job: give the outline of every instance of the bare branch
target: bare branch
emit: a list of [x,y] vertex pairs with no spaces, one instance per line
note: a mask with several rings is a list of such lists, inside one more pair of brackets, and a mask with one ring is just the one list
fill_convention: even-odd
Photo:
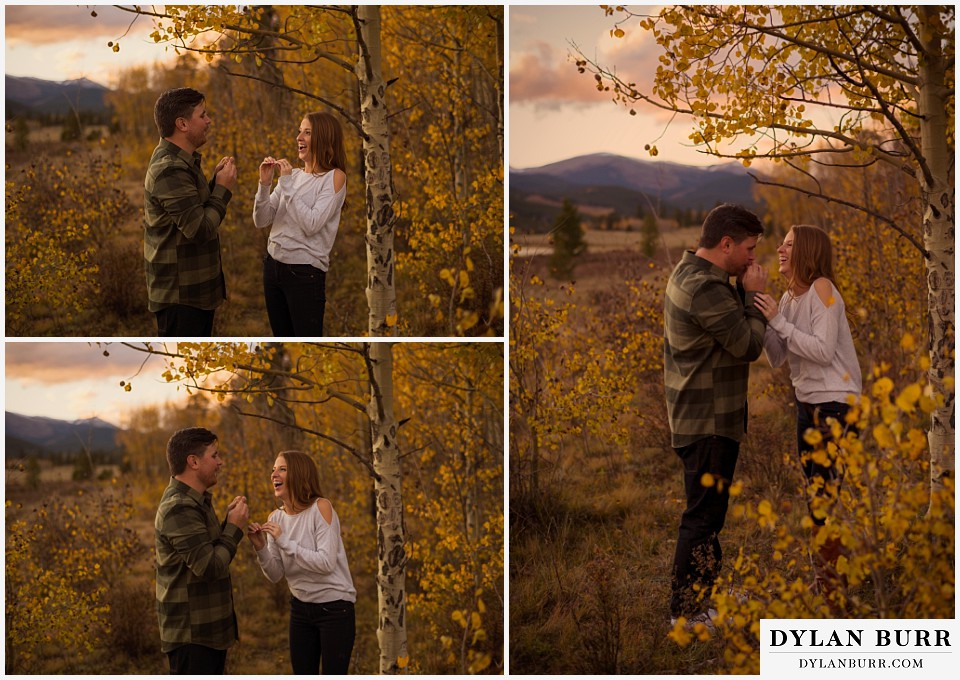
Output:
[[244,411],[236,406],[230,406],[234,411],[242,416],[262,419],[291,428],[310,435],[332,442],[349,453],[361,463],[368,470],[370,474],[376,481],[380,481],[380,476],[376,473],[370,460],[366,458],[352,446],[330,435],[299,425],[294,425],[269,416],[262,414]]
[[362,126],[360,121],[353,117],[351,113],[339,105],[321,96],[291,86],[286,84],[279,84],[258,76],[242,73],[233,72],[224,67],[222,67],[223,72],[232,77],[245,78],[267,84],[293,93],[302,95],[314,100],[319,101],[340,113],[356,130],[364,141],[368,141],[369,135],[363,131]]
[[918,239],[909,233],[894,220],[866,206],[852,202],[852,201],[823,193],[821,186],[819,191],[813,191],[792,185],[776,182],[763,180],[753,173],[747,173],[753,178],[755,182],[761,185],[783,188],[802,193],[810,197],[821,199],[825,201],[842,205],[852,208],[883,222],[889,226],[910,242],[925,259],[929,256],[926,249]]

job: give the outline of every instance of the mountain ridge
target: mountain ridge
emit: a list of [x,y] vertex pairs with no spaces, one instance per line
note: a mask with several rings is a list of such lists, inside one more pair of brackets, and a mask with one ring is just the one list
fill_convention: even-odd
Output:
[[633,216],[652,207],[661,215],[669,212],[690,211],[704,212],[723,202],[739,203],[754,210],[761,204],[753,196],[754,181],[741,164],[734,162],[705,166],[690,166],[668,161],[650,161],[606,152],[579,156],[531,168],[510,168],[510,208],[513,225],[520,230],[541,231],[549,226],[558,213],[563,200],[568,199],[579,206],[587,205],[596,210],[608,210],[623,216]]
[[7,455],[22,453],[26,450],[36,451],[43,455],[53,455],[60,456],[81,453],[86,449],[110,452],[119,452],[121,448],[116,441],[116,436],[122,429],[98,417],[73,420],[65,420],[42,416],[28,416],[5,410],[5,439]]
[[81,78],[62,81],[45,80],[41,78],[7,75],[5,77],[5,99],[8,117],[13,113],[20,115],[64,115],[75,111],[83,112],[104,113],[108,108],[105,95],[110,92],[109,88],[86,78]]

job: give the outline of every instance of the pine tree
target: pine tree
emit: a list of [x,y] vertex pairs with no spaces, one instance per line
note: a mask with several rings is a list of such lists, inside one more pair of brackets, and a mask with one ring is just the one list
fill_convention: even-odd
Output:
[[553,278],[562,279],[572,277],[574,266],[573,259],[586,251],[587,245],[584,239],[584,233],[579,212],[569,199],[565,199],[561,212],[554,224],[552,231],[554,251],[550,261],[550,270]]
[[660,237],[657,217],[652,213],[645,213],[641,229],[642,237],[642,253],[649,258],[653,257],[656,251],[657,243]]

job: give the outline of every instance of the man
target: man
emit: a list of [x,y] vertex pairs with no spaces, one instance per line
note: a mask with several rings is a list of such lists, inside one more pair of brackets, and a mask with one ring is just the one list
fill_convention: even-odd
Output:
[[245,498],[237,497],[229,505],[224,523],[220,524],[213,508],[209,489],[215,484],[222,464],[216,435],[203,427],[181,429],[173,435],[167,444],[167,457],[172,477],[162,497],[155,520],[157,576],[156,595],[162,651],[168,655],[171,674],[223,674],[225,667],[227,649],[238,637],[229,567],[248,522],[249,510]]
[[[699,622],[712,627],[711,611],[704,600],[719,574],[722,554],[718,536],[724,524],[728,503],[728,493],[746,424],[746,404],[749,364],[762,354],[766,319],[753,303],[753,299],[766,286],[767,272],[754,262],[754,251],[764,229],[756,215],[739,206],[724,204],[712,210],[703,223],[697,251],[686,251],[668,280],[664,306],[664,367],[666,400],[673,447],[683,462],[687,505],[680,524],[672,575],[671,615],[674,623],[682,615],[690,626]],[[731,275],[737,277],[737,289],[729,283]]]
[[226,297],[225,284],[221,263],[219,229],[226,212],[226,208],[237,185],[237,170],[233,158],[225,157],[216,167],[213,180],[208,184],[201,168],[201,156],[196,150],[205,144],[211,120],[206,110],[203,94],[190,88],[179,88],[164,92],[155,104],[155,121],[162,137],[151,158],[144,183],[144,250],[149,309],[156,314],[159,337],[212,336],[214,312]]

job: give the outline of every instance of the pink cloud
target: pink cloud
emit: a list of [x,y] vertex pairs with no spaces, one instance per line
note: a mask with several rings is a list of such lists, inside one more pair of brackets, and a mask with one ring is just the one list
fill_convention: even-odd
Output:
[[[125,33],[135,15],[107,6],[87,7],[65,6],[7,5],[5,13],[5,40],[11,43],[26,43],[36,45],[47,45],[66,41],[107,38],[118,38]],[[137,22],[149,21],[141,17]],[[94,11],[98,16],[91,16]]]
[[609,100],[608,94],[598,92],[591,76],[579,73],[573,56],[543,42],[538,42],[528,51],[510,56],[510,103],[532,103],[549,107],[572,103],[593,104]]
[[[5,352],[6,379],[22,380],[50,384],[56,384],[89,379],[104,379],[119,380],[118,376],[132,377],[139,372],[144,360],[149,358],[152,368],[147,373],[160,373],[154,370],[161,365],[161,360],[116,344],[99,346],[95,343],[79,342],[41,342],[6,343]],[[108,352],[110,356],[104,356],[104,351]]]

